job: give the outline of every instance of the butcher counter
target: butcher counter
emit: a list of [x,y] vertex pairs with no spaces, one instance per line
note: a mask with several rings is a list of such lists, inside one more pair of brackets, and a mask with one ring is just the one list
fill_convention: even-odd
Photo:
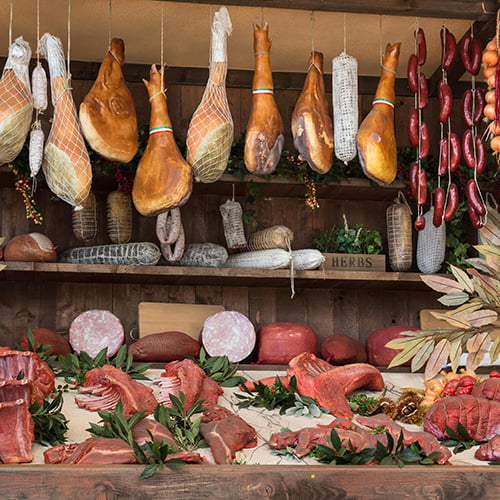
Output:
[[[322,414],[320,418],[295,417],[260,408],[237,408],[236,388],[226,388],[218,403],[233,410],[257,430],[258,446],[237,451],[234,465],[188,465],[176,470],[165,469],[148,479],[138,479],[144,466],[136,465],[89,466],[85,465],[43,465],[43,451],[47,448],[35,443],[33,447],[34,460],[32,464],[0,465],[0,499],[21,499],[94,498],[98,499],[125,498],[141,499],[154,498],[225,498],[230,499],[279,498],[330,499],[343,498],[390,498],[453,499],[500,498],[500,469],[473,458],[475,447],[451,457],[451,465],[413,466],[342,466],[323,465],[308,456],[301,459],[288,455],[277,454],[265,444],[272,433],[285,428],[295,430],[331,422],[331,415]],[[74,403],[75,391],[65,392],[63,412],[69,420],[68,442],[80,442],[89,437],[86,430],[90,422],[99,422],[98,413],[80,409]],[[423,374],[396,373],[383,373],[384,379],[390,392],[406,387],[423,387]],[[242,370],[240,374],[252,380],[283,373],[278,371]],[[210,449],[203,449],[199,452],[212,461]],[[146,374],[152,379],[159,374],[160,370],[150,370]],[[418,430],[418,426],[406,425],[408,429]]]

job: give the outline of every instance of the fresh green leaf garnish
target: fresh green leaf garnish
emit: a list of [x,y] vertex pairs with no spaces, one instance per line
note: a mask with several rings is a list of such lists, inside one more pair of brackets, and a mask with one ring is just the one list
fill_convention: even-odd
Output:
[[211,378],[221,386],[224,387],[233,387],[247,381],[244,377],[235,375],[238,369],[238,364],[233,364],[228,360],[227,356],[215,356],[207,358],[205,350],[201,348],[198,360],[190,357],[199,367],[203,369],[207,376]]
[[45,399],[41,407],[35,400],[29,408],[34,424],[35,441],[44,444],[49,444],[52,446],[63,444],[66,440],[65,434],[68,430],[68,420],[62,412],[63,400],[60,390],[52,400]]
[[36,353],[41,359],[43,361],[48,364],[51,369],[54,370],[53,365],[57,358],[57,356],[48,354],[48,350],[52,347],[51,345],[41,344],[35,347],[35,340],[31,329],[29,329],[27,336],[28,349],[26,350]]
[[446,434],[450,437],[439,441],[441,444],[448,447],[454,447],[452,451],[455,454],[462,452],[471,448],[481,443],[471,438],[464,426],[459,421],[457,424],[457,432],[456,432],[448,426],[445,427]]
[[365,394],[356,394],[347,398],[351,409],[353,412],[364,416],[372,414],[376,409],[378,405],[378,398],[370,397]]

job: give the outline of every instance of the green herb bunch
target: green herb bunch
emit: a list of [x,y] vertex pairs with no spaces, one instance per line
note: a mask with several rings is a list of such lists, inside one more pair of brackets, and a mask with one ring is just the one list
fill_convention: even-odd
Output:
[[377,409],[378,405],[378,397],[370,397],[365,394],[355,394],[355,395],[348,397],[348,402],[352,411],[363,416],[370,415]]
[[36,353],[41,359],[43,361],[48,364],[51,369],[54,370],[53,365],[57,358],[57,356],[48,354],[48,352],[51,348],[51,345],[41,344],[35,346],[35,340],[31,329],[28,330],[27,339],[28,349],[26,350]]
[[129,375],[134,379],[141,380],[149,380],[143,373],[150,368],[151,363],[145,363],[133,366],[133,357],[131,352],[127,350],[127,346],[123,345],[116,354],[115,358],[111,361],[107,354],[107,348],[102,349],[93,360],[84,350],[79,353],[81,354],[71,353],[65,356],[59,356],[60,369],[56,372],[56,376],[63,377],[66,382],[72,384],[72,388],[76,388],[84,383],[86,373],[95,368],[99,368],[105,365],[111,365],[123,371]]
[[197,359],[190,357],[201,369],[203,369],[207,376],[211,378],[221,386],[224,387],[233,387],[243,383],[247,380],[244,377],[235,375],[238,369],[238,364],[231,363],[226,356],[219,356],[207,357],[206,352],[202,347],[200,350],[199,358]]
[[49,401],[49,398],[44,400],[41,407],[36,401],[32,403],[29,409],[31,415],[34,423],[34,429],[35,441],[45,445],[47,444],[53,446],[63,444],[66,440],[66,433],[68,430],[68,420],[62,412],[63,402],[62,394],[59,390],[56,396]]
[[374,255],[382,253],[382,237],[379,231],[365,228],[363,225],[358,224],[353,227],[349,227],[345,214],[343,215],[344,223],[343,229],[335,226],[320,233],[318,237],[313,240],[313,247],[324,253],[373,254]]

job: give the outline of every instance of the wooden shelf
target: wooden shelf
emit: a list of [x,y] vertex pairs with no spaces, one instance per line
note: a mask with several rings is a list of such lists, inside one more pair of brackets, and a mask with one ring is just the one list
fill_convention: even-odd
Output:
[[[27,262],[7,262],[4,270],[0,272],[0,281],[35,281],[44,280],[68,282],[87,282],[198,285],[207,285],[249,287],[290,287],[290,271],[286,269],[273,270],[259,269],[162,266],[103,265],[85,264]],[[314,271],[296,271],[294,278],[295,288],[329,288],[352,289],[358,288],[383,289],[416,289],[429,290],[417,273],[407,273],[360,271],[312,270]]]

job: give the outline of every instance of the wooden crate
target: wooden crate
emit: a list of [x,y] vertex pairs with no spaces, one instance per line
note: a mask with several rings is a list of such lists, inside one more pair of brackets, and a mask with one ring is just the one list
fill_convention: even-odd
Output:
[[336,253],[324,253],[325,259],[324,267],[328,270],[343,270],[366,271],[386,271],[386,259],[385,255],[354,254]]

